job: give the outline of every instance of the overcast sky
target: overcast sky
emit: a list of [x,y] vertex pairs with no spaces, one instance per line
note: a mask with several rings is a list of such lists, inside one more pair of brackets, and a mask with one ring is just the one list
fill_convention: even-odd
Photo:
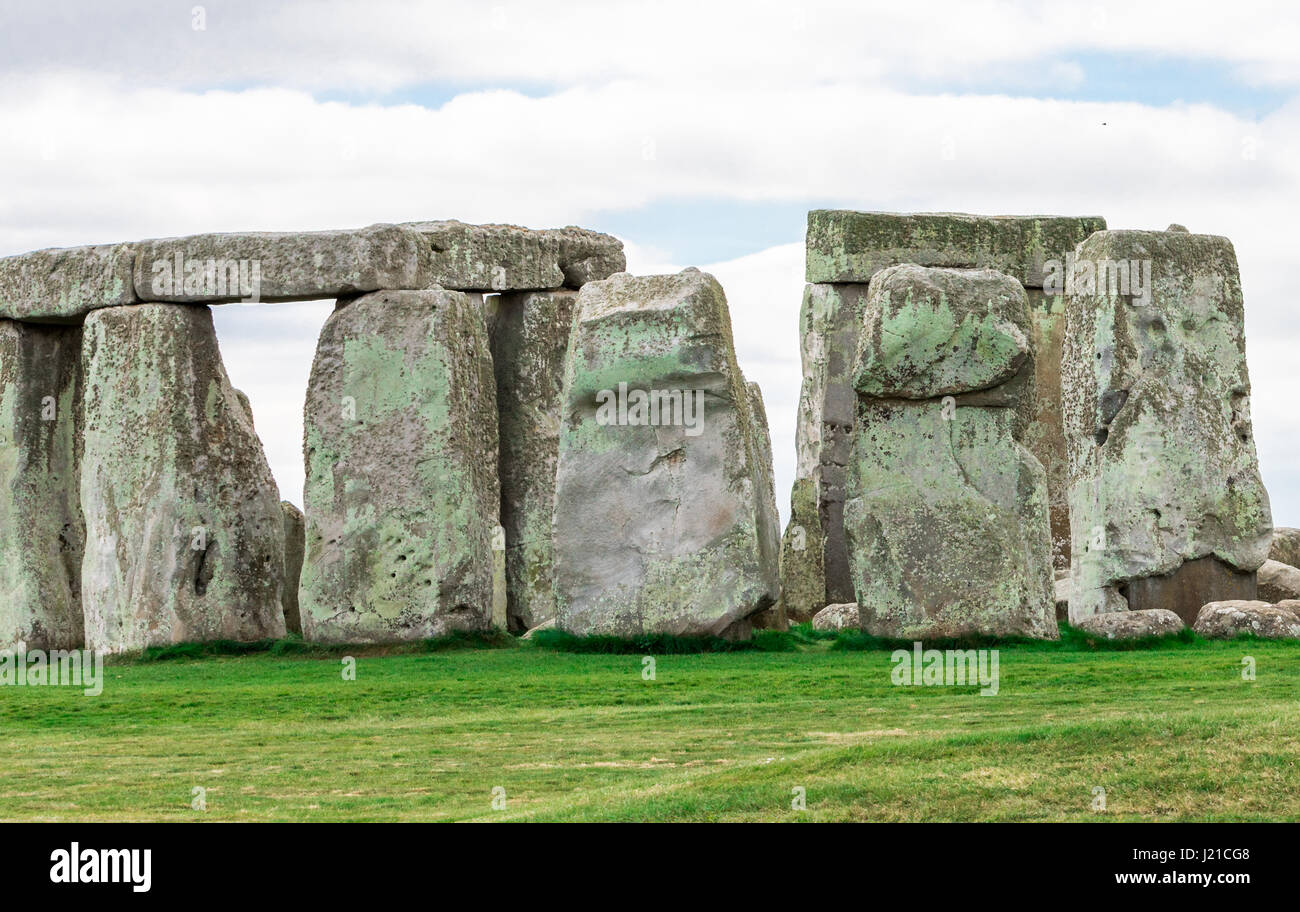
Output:
[[[0,252],[210,231],[318,229],[444,218],[545,227],[575,224],[615,233],[627,243],[629,271],[649,274],[697,264],[718,276],[727,291],[742,368],[762,386],[772,426],[779,504],[787,513],[799,377],[797,328],[806,211],[813,207],[1103,215],[1112,227],[1163,228],[1172,222],[1233,239],[1242,269],[1256,439],[1277,525],[1300,525],[1300,423],[1289,397],[1300,379],[1300,313],[1284,271],[1298,262],[1290,229],[1300,197],[1300,13],[1288,3],[1080,3],[1045,11],[1015,2],[896,3],[461,2],[46,2],[0,3]],[[283,498],[302,502],[301,409],[316,336],[329,303],[215,307],[225,362],[234,383],[248,393]]]

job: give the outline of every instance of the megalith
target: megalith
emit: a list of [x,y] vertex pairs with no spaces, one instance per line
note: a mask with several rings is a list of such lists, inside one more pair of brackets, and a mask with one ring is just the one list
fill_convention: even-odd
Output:
[[302,634],[298,594],[305,551],[305,516],[292,502],[281,501],[284,542],[284,585],[282,595],[282,603],[287,633]]
[[636,277],[624,273],[584,285],[578,298],[565,369],[553,528],[557,626],[572,633],[629,636],[648,634],[747,636],[752,616],[774,605],[778,590],[775,522],[766,515],[774,503],[766,451],[759,441],[766,435],[755,407],[757,389],[749,389],[736,361],[730,319],[723,290],[714,277],[689,268],[676,275]]
[[86,647],[114,653],[185,641],[282,637],[283,535],[278,492],[250,419],[226,376],[208,307],[195,305],[141,304],[94,310],[85,321],[82,347],[84,446],[80,492],[87,532],[82,578]]
[[493,618],[494,545],[500,511],[497,420],[492,361],[481,314],[469,294],[433,289],[377,292],[341,301],[322,330],[311,374],[305,411],[306,551],[299,594],[302,629],[305,639],[326,642],[395,642],[489,628]]
[[1254,598],[1254,572],[1267,559],[1273,537],[1269,501],[1259,473],[1249,409],[1250,387],[1245,355],[1244,307],[1235,251],[1227,238],[1176,231],[1120,231],[1097,232],[1078,246],[1067,304],[1067,324],[1062,368],[1064,420],[1069,451],[1069,503],[1073,539],[1071,621],[1108,610],[1169,608],[1192,625],[1202,605],[1213,601]]
[[1042,465],[1022,443],[1033,395],[1034,370],[1026,292],[1014,278],[1000,272],[901,265],[881,270],[870,283],[852,376],[858,400],[845,484],[844,529],[862,628],[872,635],[905,638],[957,636],[976,634],[1056,638],[1046,479]]
[[0,319],[0,648],[65,649],[81,647],[84,638],[80,577],[85,533],[80,504],[80,370],[81,328],[73,326],[45,326]]
[[551,524],[554,505],[556,465],[558,459],[564,366],[577,291],[569,290],[501,294],[489,325],[495,374],[500,444],[501,520],[504,533],[509,629],[521,633],[555,617]]
[[851,368],[861,325],[861,311],[872,277],[882,268],[907,263],[930,267],[995,269],[1016,278],[1029,293],[1030,319],[1026,332],[1035,357],[1035,399],[1023,405],[1030,419],[1022,441],[1047,469],[1054,561],[1059,568],[1068,565],[1069,533],[1064,444],[1059,409],[1059,370],[1063,325],[1062,289],[1057,282],[1076,243],[1106,226],[1102,217],[978,216],[955,213],[903,214],[814,209],[808,215],[806,285],[800,323],[803,380],[797,430],[797,470],[791,497],[791,518],[782,543],[782,600],[791,619],[806,620],[824,604],[854,601],[843,527],[844,480],[858,397],[845,373]]

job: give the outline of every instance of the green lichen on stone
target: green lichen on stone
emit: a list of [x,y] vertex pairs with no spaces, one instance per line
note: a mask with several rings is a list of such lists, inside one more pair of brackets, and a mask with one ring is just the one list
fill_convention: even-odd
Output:
[[[1025,341],[1030,315],[1025,291],[1011,277],[990,271],[897,266],[879,272],[871,283],[856,367],[858,402],[845,484],[843,522],[852,577],[863,629],[874,635],[915,638],[977,634],[1055,638],[1046,477],[1042,466],[1022,444],[1027,403],[1033,400],[1033,358]],[[897,352],[920,352],[909,361]]]
[[492,540],[499,514],[496,411],[491,359],[482,318],[474,301],[463,293],[434,290],[379,292],[342,302],[322,331],[309,385],[305,427],[307,549],[299,592],[304,637],[312,640],[389,642],[438,636],[456,630],[483,630],[491,624],[494,600]]
[[0,318],[0,648],[64,649],[81,647],[84,637],[80,577],[85,534],[79,499],[80,448],[80,328],[23,324]]
[[207,307],[144,304],[95,310],[86,320],[83,345],[85,439],[80,495],[87,528],[82,583],[87,647],[115,652],[178,642],[220,639],[246,640],[283,636],[283,529],[277,489],[249,417],[226,377]]
[[[748,626],[750,616],[773,605],[777,594],[776,525],[769,512],[774,505],[764,421],[736,363],[729,316],[721,286],[710,276],[690,269],[674,276],[635,277],[622,275],[584,286],[578,301],[566,360],[554,521],[557,622],[569,632],[629,636],[647,633],[736,635]],[[617,393],[622,383],[629,390],[675,390],[703,397],[703,416],[696,435],[680,420],[649,424],[600,423],[596,416],[603,393]]]
[[522,632],[554,618],[552,523],[561,416],[564,366],[577,291],[502,294],[489,325],[496,382],[500,440],[501,522],[504,530],[509,626]]
[[[853,383],[860,393],[877,398],[921,399],[982,390],[1001,384],[1015,376],[1029,359],[1027,300],[1023,288],[1012,279],[997,272],[935,269],[904,265],[882,270],[873,286],[858,344],[857,372]],[[953,293],[966,296],[957,309],[948,299]]]
[[957,268],[989,268],[1010,274],[1027,287],[1042,287],[1046,260],[1061,259],[1094,231],[1105,229],[1104,219],[1096,217],[1022,216],[978,216],[956,213],[901,214],[842,210],[812,210],[808,215],[806,277],[808,282],[868,282],[877,270],[900,263]]
[[1063,401],[1071,480],[1069,495],[1077,597],[1071,601],[1071,618],[1094,613],[1104,606],[1105,592],[1133,579],[1170,573],[1187,561],[1211,555],[1243,571],[1252,571],[1265,561],[1271,539],[1270,505],[1259,474],[1249,414],[1250,386],[1245,357],[1244,308],[1235,253],[1226,238],[1177,232],[1107,231],[1079,245],[1079,260],[1151,262],[1151,293],[1147,301],[1101,288],[1069,296],[1062,373]]
[[69,322],[78,320],[92,309],[136,302],[131,277],[135,254],[134,245],[119,244],[42,250],[0,259],[0,318]]

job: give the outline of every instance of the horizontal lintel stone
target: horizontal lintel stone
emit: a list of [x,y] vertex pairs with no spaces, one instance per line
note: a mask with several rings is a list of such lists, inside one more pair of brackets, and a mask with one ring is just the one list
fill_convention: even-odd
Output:
[[468,291],[529,291],[580,287],[589,281],[601,280],[627,269],[622,242],[609,235],[572,226],[559,229],[534,230],[510,225],[475,225],[449,220],[408,223],[404,225],[422,233],[432,245],[432,272],[434,282],[444,288]]
[[359,229],[295,232],[212,233],[139,242],[134,271],[135,294],[142,301],[194,303],[218,303],[245,300],[267,301],[328,298],[388,289],[421,289],[431,283],[429,247],[420,233],[401,225],[378,224]]
[[806,259],[806,280],[810,283],[868,282],[878,270],[901,262],[930,267],[987,268],[1010,274],[1028,288],[1043,287],[1046,261],[1061,260],[1093,232],[1107,228],[1102,217],[1024,216],[980,216],[957,213],[931,213],[905,214],[843,210],[811,210],[808,216]]
[[103,245],[47,249],[0,259],[0,317],[37,322],[75,322],[92,309],[136,303],[132,275],[135,248],[129,244]]

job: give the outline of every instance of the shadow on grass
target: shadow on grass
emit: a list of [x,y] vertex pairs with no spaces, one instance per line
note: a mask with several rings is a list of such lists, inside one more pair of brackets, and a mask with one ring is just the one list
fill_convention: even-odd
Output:
[[265,654],[280,657],[326,658],[348,655],[360,657],[422,654],[461,649],[491,649],[512,647],[517,643],[514,637],[499,631],[485,632],[456,632],[445,636],[400,644],[334,644],[310,643],[293,634],[281,639],[265,639],[246,642],[223,640],[195,643],[180,643],[162,647],[150,647],[140,652],[108,657],[113,663],[128,664]]
[[[861,632],[816,631],[807,623],[793,626],[788,631],[760,630],[749,640],[732,640],[707,636],[648,635],[629,638],[609,636],[579,636],[553,629],[536,631],[527,643],[502,631],[460,633],[403,644],[326,644],[305,642],[299,635],[248,642],[222,640],[200,643],[184,643],[107,657],[111,664],[131,664],[257,655],[280,657],[328,658],[346,655],[364,657],[428,654],[451,650],[530,648],[580,654],[688,655],[748,652],[779,653],[830,651],[890,651],[913,648],[916,640],[877,637]],[[1188,628],[1172,634],[1123,640],[1108,640],[1062,624],[1059,640],[1040,640],[1021,637],[971,636],[920,640],[926,649],[971,649],[994,648],[1047,653],[1120,652],[1148,650],[1173,650],[1208,646],[1218,641],[1207,640]],[[1254,636],[1245,632],[1235,639],[1256,640]]]

